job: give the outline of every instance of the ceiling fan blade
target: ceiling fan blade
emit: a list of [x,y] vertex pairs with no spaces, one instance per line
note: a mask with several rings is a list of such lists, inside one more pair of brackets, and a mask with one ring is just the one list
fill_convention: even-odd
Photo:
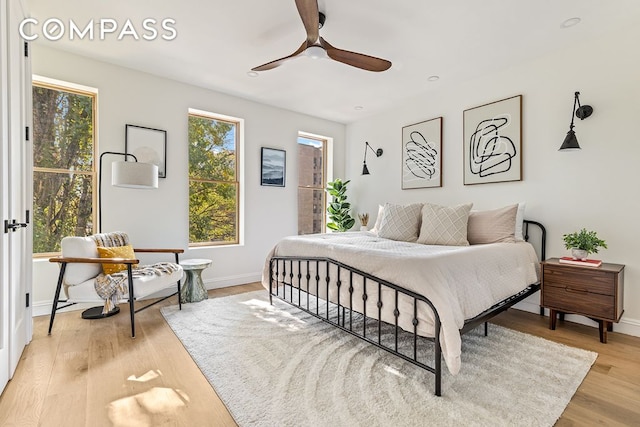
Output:
[[380,58],[336,48],[327,42],[321,37],[319,38],[320,44],[326,51],[328,56],[332,59],[354,67],[370,71],[377,72],[385,71],[390,68],[392,64],[391,62]]
[[252,68],[252,71],[266,71],[277,67],[288,60],[297,56],[304,52],[308,46],[308,42],[306,39],[299,48],[295,52],[288,56],[266,63],[257,67]]
[[317,0],[296,0],[296,5],[299,13],[304,25],[307,35],[307,41],[311,44],[315,43],[318,39],[319,35],[319,13]]

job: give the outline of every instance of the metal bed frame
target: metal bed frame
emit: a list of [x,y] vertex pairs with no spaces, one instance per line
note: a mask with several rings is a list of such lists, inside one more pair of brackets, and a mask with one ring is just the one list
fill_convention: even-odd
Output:
[[[433,304],[427,297],[406,289],[340,262],[329,258],[284,256],[275,256],[270,259],[270,272],[269,297],[272,305],[274,296],[315,317],[426,370],[435,375],[435,396],[441,396],[442,361],[442,351],[440,341],[441,322],[438,313]],[[488,333],[488,320],[541,289],[537,281],[518,293],[501,301],[472,319],[468,319],[460,330],[461,335],[484,323],[484,335]],[[434,356],[431,364],[418,359],[418,305],[426,305],[432,310],[434,317],[434,337],[420,337],[434,343]],[[391,326],[395,328],[393,343],[382,340],[383,325],[388,325],[382,318],[383,290],[394,295],[395,305],[393,313],[396,321]],[[413,301],[412,325],[414,331],[406,331],[397,326],[400,313],[398,302],[401,294]],[[540,222],[524,220],[523,229],[525,241],[529,241],[529,226],[533,225],[539,228],[540,252],[540,259],[545,260],[546,230]],[[412,355],[398,350],[399,335],[409,333],[413,341]],[[313,298],[321,293],[321,285],[326,293],[327,298],[325,307],[322,311],[318,300],[310,305],[309,289]],[[337,301],[329,301],[331,281],[330,270],[337,270],[337,277],[334,284],[337,296]],[[355,326],[353,303],[354,296],[363,300],[363,311],[356,317]],[[367,314],[367,302],[368,298],[376,298],[376,312]],[[349,301],[340,301],[340,288],[348,284]],[[355,276],[363,281],[362,294],[357,293],[353,285]],[[367,283],[373,283],[372,287],[367,288]],[[323,269],[325,277],[320,277]],[[335,309],[330,313],[331,305]],[[306,293],[306,304],[303,298]]]

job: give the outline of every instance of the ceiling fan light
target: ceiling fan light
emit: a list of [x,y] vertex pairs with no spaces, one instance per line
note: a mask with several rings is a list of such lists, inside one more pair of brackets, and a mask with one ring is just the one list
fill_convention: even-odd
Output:
[[326,52],[325,49],[318,45],[312,45],[307,48],[304,53],[307,57],[309,57],[313,59],[321,59],[326,58],[328,57]]

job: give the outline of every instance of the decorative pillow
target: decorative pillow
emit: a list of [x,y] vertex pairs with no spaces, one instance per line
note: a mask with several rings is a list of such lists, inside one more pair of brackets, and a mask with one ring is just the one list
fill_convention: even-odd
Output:
[[525,202],[518,203],[518,208],[516,216],[515,231],[515,241],[524,241],[523,230],[523,226],[525,206]]
[[[74,258],[98,258],[98,254],[95,242],[89,237],[68,236],[61,239],[61,248],[62,256]],[[65,272],[65,284],[71,286],[80,284],[87,280],[95,278],[100,272],[101,268],[100,264],[88,263],[68,263]]]
[[477,211],[470,212],[468,223],[468,232],[467,236],[470,244],[483,244],[503,242],[516,242],[515,235],[516,221],[518,205],[513,205],[493,210]]
[[420,227],[420,215],[423,204],[397,205],[387,203],[384,207],[384,212],[378,233],[379,237],[400,241],[415,242],[418,236],[418,232]]
[[[110,247],[97,247],[98,253],[100,258],[115,258],[134,259],[136,258],[133,249],[132,245],[124,245],[126,246]],[[103,274],[112,274],[121,271],[126,270],[127,268],[126,264],[102,264]],[[139,264],[135,264],[131,267],[136,268]]]
[[384,213],[384,206],[379,204],[378,208],[378,212],[374,226],[370,231],[376,234],[378,234]]
[[469,213],[473,204],[467,204],[449,207],[426,203],[422,209],[422,224],[417,242],[421,244],[455,246],[465,246],[469,245],[467,238],[467,229]]

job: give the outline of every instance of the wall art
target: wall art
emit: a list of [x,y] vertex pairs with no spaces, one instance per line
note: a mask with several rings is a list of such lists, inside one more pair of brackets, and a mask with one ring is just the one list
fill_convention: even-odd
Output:
[[518,181],[522,179],[522,94],[513,97],[465,110],[463,114],[464,162],[464,185],[512,181]]
[[442,187],[442,129],[443,117],[433,119],[402,127],[402,189],[437,187]]
[[286,151],[277,149],[262,147],[261,152],[261,185],[268,186],[285,187],[286,167]]
[[140,126],[126,124],[125,129],[125,153],[132,154],[137,158],[138,162],[154,164],[158,166],[158,174],[159,178],[166,178],[166,155],[167,131],[163,130]]

